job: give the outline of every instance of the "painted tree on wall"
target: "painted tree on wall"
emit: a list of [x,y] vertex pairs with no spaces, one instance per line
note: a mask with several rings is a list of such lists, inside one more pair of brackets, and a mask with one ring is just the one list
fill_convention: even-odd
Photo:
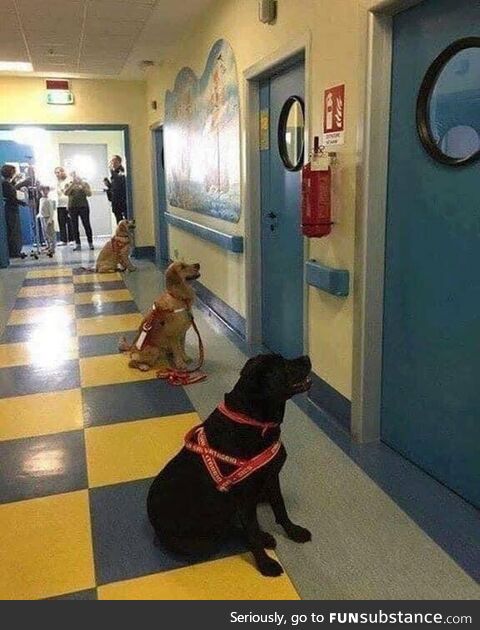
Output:
[[172,206],[213,216],[232,222],[238,222],[240,215],[240,120],[237,72],[233,51],[226,40],[218,40],[211,49],[203,74],[199,80],[190,68],[184,68],[178,73],[173,90],[166,93],[165,112],[165,161],[168,201]]

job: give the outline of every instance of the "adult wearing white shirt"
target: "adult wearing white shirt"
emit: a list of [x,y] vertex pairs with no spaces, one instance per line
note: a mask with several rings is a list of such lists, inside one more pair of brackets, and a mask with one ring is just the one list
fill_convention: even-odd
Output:
[[68,182],[67,175],[63,167],[57,167],[54,172],[57,179],[57,218],[59,226],[60,236],[60,241],[59,245],[67,245],[67,243],[73,243],[75,239],[71,219],[68,210],[68,197],[65,193],[65,189]]

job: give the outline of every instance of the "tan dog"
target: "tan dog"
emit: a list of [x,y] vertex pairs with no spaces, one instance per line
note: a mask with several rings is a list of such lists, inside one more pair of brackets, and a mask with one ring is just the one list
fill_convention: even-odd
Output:
[[196,295],[188,282],[200,277],[200,265],[175,262],[170,265],[165,273],[166,291],[155,300],[154,306],[146,316],[143,321],[133,344],[129,345],[126,341],[122,340],[119,347],[121,351],[130,351],[130,359],[129,366],[144,371],[154,367],[164,355],[171,355],[176,368],[184,371],[191,360],[185,353],[185,336],[192,323],[191,309]]
[[123,219],[118,224],[114,235],[103,247],[98,256],[95,267],[96,273],[112,273],[120,269],[122,271],[126,270],[133,271],[137,268],[131,263],[130,257],[132,242],[131,230],[135,229],[135,221]]

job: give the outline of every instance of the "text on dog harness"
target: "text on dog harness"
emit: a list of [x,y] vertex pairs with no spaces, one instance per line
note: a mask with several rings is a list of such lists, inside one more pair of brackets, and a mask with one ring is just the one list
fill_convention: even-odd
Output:
[[[203,461],[218,490],[222,492],[228,492],[232,486],[237,484],[244,480],[262,468],[276,457],[281,447],[281,441],[276,441],[266,449],[251,459],[245,460],[223,454],[211,448],[210,448],[203,425],[198,425],[188,432],[185,438],[185,447],[191,451],[201,455]],[[234,471],[227,475],[223,475],[218,466],[217,461],[220,461],[236,467]]]
[[186,308],[174,309],[158,309],[154,302],[150,313],[144,320],[142,324],[140,333],[135,343],[135,347],[139,350],[141,350],[147,338],[153,327],[156,320],[163,317],[163,321],[165,321],[166,317],[172,314],[186,311]]

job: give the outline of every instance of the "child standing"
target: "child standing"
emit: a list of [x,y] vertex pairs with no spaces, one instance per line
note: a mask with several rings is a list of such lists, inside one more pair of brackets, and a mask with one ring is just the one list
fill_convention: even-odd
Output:
[[39,201],[39,211],[37,216],[40,220],[44,237],[47,245],[47,253],[50,258],[55,254],[56,236],[54,220],[56,208],[56,201],[49,199],[50,187],[46,186],[41,186],[40,191],[41,197]]

